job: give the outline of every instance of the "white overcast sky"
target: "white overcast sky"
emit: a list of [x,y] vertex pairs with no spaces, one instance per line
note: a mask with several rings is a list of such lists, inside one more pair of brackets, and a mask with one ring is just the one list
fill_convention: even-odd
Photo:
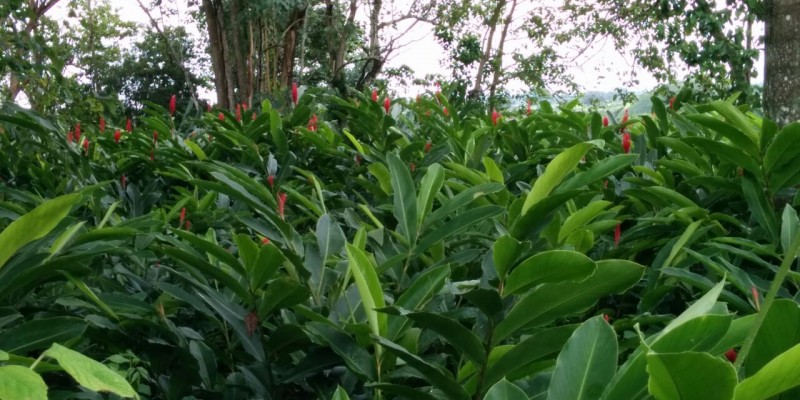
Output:
[[[620,75],[629,72],[634,68],[633,59],[629,54],[617,52],[610,40],[602,40],[588,49],[569,71],[584,91],[612,91],[617,88],[623,87]],[[390,58],[387,67],[398,67],[404,65],[411,67],[419,78],[429,74],[447,74],[442,67],[442,58],[448,55],[434,40],[430,27],[424,24],[418,24],[405,38],[404,43],[412,43],[403,47]],[[122,19],[149,25],[148,17],[140,8],[136,0],[109,0],[113,7],[117,8]],[[639,84],[626,89],[635,91],[652,89],[656,84],[656,80],[644,70],[637,68]],[[174,24],[187,17],[186,2],[176,1],[180,17],[178,21],[172,20],[162,21],[168,24]],[[51,13],[55,17],[66,15],[66,6],[68,2],[64,1]],[[196,24],[184,23],[192,34],[199,34]],[[518,10],[524,12],[527,5],[534,2],[523,0]],[[526,91],[520,84],[509,87],[511,91]],[[758,61],[759,79],[763,71],[762,63]],[[158,10],[152,10],[154,17],[159,18]],[[201,93],[202,97],[211,97],[211,93]],[[506,46],[515,46],[514,41]],[[553,1],[554,6],[561,3]],[[141,1],[147,5],[148,0]],[[402,88],[391,88],[399,91]],[[399,0],[397,4],[405,0]]]

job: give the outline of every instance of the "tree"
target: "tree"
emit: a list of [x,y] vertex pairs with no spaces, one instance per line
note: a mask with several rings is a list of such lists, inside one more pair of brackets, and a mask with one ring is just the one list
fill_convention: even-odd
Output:
[[765,67],[764,108],[767,115],[781,125],[800,120],[800,0],[770,0],[765,2],[765,23],[766,27],[765,48]]

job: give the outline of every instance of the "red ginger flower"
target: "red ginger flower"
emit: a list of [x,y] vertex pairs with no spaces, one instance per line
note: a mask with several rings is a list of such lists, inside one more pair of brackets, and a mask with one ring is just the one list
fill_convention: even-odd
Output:
[[293,81],[292,85],[291,92],[292,101],[295,106],[298,104],[298,99],[299,99],[297,83]]
[[531,114],[531,107],[532,103],[530,99],[527,100],[526,114],[529,115]]
[[220,121],[224,121],[225,117],[223,113],[219,111],[218,118]]
[[126,176],[127,175],[123,174],[120,179],[121,187],[124,189],[126,189],[127,183]]
[[242,110],[241,105],[237,103],[235,111],[236,120],[239,122],[241,122],[242,116],[241,114]]
[[153,139],[154,145],[157,143],[158,139],[158,132],[154,130],[153,133]]
[[262,243],[262,245],[266,245],[270,243],[270,239],[266,237],[263,237],[261,241]]
[[132,132],[133,128],[132,121],[130,118],[127,118],[126,123],[126,131],[128,132]]
[[430,140],[426,142],[424,146],[424,152],[427,153],[431,150],[432,146],[432,142]]
[[501,117],[499,113],[495,110],[497,109],[493,109],[492,112],[491,116],[492,124],[495,126],[497,126],[498,122]]
[[738,355],[735,349],[730,349],[725,352],[725,357],[732,363],[734,363],[736,360]]
[[284,219],[284,215],[285,205],[287,198],[287,194],[285,193],[278,193],[277,197],[278,203],[278,213],[281,219]]
[[72,143],[74,140],[74,134],[72,130],[70,130],[67,135],[67,139],[68,143]]
[[615,247],[618,247],[619,245],[620,240],[621,236],[621,224],[618,223],[615,228],[614,235],[614,243]]
[[268,183],[271,189],[272,188],[274,187],[274,179],[275,179],[274,175],[270,174],[267,179]]
[[625,124],[629,119],[629,110],[626,108],[624,111],[623,117],[622,120],[622,124]]
[[188,232],[190,230],[191,226],[191,222],[188,220],[186,220],[185,223],[185,228]]
[[106,126],[106,122],[104,118],[105,117],[100,116],[99,121],[99,128],[100,132],[104,132]]
[[179,226],[181,226],[183,225],[185,220],[186,220],[186,209],[187,208],[183,207],[180,212],[179,221]]
[[171,116],[174,116],[176,109],[176,95],[173,94],[170,99],[169,106],[169,111]]
[[121,133],[120,130],[116,130],[114,134],[114,139],[116,143],[119,143],[121,137]]
[[386,97],[385,97],[383,106],[385,110],[386,114],[388,115],[391,104],[391,102],[388,96]]
[[307,128],[311,131],[316,131],[317,129],[317,125],[318,119],[316,115],[317,114],[313,114],[311,118],[309,120]]
[[83,144],[82,144],[85,154],[89,155],[88,154],[89,146],[89,142],[88,138],[84,138]]
[[609,124],[609,120],[607,116],[603,116],[602,123],[604,127],[607,127]]
[[447,108],[448,107],[443,107],[443,113],[445,116],[449,116],[449,112]]
[[371,97],[373,102],[377,102],[378,100],[378,93],[376,89],[374,89],[373,88]]
[[670,109],[674,109],[674,104],[676,100],[676,98],[677,97],[673,96],[669,99],[669,107]]
[[625,154],[629,153],[631,145],[631,137],[630,133],[626,132],[625,131],[622,135],[622,147]]
[[79,123],[78,122],[75,126],[75,138],[76,140],[80,140],[81,134],[81,128]]

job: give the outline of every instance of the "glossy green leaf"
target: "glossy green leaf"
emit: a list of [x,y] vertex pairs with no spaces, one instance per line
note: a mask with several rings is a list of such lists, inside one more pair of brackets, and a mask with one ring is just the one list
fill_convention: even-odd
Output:
[[521,262],[508,277],[503,292],[504,296],[515,294],[542,283],[574,282],[582,281],[595,273],[596,267],[595,262],[581,253],[565,250],[553,250],[538,253]]
[[394,214],[398,222],[399,231],[406,239],[409,244],[415,243],[418,229],[417,217],[418,213],[417,206],[417,196],[415,186],[407,166],[396,154],[389,154],[387,157],[391,178],[394,195]]
[[561,225],[558,236],[558,241],[562,242],[571,234],[591,221],[612,204],[611,202],[601,200],[589,203],[588,205],[573,213],[567,217]]
[[525,296],[517,300],[502,322],[497,326],[494,337],[495,344],[510,336],[521,328],[541,326],[559,318],[563,318],[591,307],[601,297],[615,293],[623,292],[637,283],[641,278],[644,272],[643,266],[627,260],[603,260],[596,263],[596,272],[588,278],[579,282],[565,282],[540,285]]
[[484,398],[484,400],[526,400],[529,398],[522,389],[505,379],[502,379],[491,387],[487,392]]
[[337,385],[337,388],[333,394],[331,398],[331,400],[350,400],[350,398],[346,392],[342,387]]
[[448,222],[443,224],[420,238],[414,250],[414,255],[419,255],[427,251],[430,247],[443,240],[464,231],[473,226],[489,219],[500,215],[504,211],[503,207],[491,205],[487,205],[472,209],[457,215]]
[[744,365],[747,377],[751,376],[758,372],[773,359],[800,342],[800,306],[794,301],[787,299],[776,299],[772,304],[759,330],[756,335]]
[[589,143],[579,143],[564,151],[555,157],[548,165],[544,173],[535,182],[523,205],[521,214],[526,214],[533,205],[547,197],[558,185],[577,165],[583,156],[591,149],[593,145]]
[[800,385],[800,368],[796,368],[800,363],[800,344],[798,344],[773,359],[763,367],[754,375],[740,382],[735,389],[735,400],[757,400],[768,399],[776,395]]
[[349,263],[349,267],[353,274],[369,324],[374,335],[385,336],[387,331],[387,323],[385,314],[377,312],[376,309],[385,307],[386,306],[381,285],[375,270],[374,266],[363,251],[356,247],[348,243],[346,247]]
[[617,341],[615,332],[602,316],[597,316],[586,321],[578,327],[565,345],[558,357],[549,387],[548,398],[555,399],[576,399],[587,400],[599,398],[607,384],[615,373],[617,362]]
[[428,167],[427,171],[420,184],[420,191],[417,196],[417,226],[422,226],[424,220],[427,215],[431,213],[435,196],[441,189],[444,183],[445,171],[439,164],[434,164]]
[[[450,268],[446,265],[441,266],[428,269],[414,278],[410,286],[400,295],[395,304],[398,307],[412,311],[421,310],[433,297],[437,293],[441,290],[450,274]],[[411,323],[406,318],[397,316],[391,316],[388,323],[388,332],[390,338],[395,339],[399,337]]]
[[508,235],[504,235],[497,239],[494,244],[492,250],[493,263],[498,277],[502,280],[504,280],[508,271],[509,271],[516,261],[529,246],[528,244],[524,244],[511,237]]
[[347,333],[337,328],[330,325],[316,322],[309,322],[304,327],[306,331],[316,341],[327,345],[340,356],[350,370],[362,378],[371,381],[377,380],[377,374],[375,366],[375,361],[366,349],[360,345]]
[[7,262],[20,248],[33,241],[42,238],[55,228],[64,217],[71,211],[72,207],[82,201],[82,194],[74,193],[46,201],[8,225],[0,234],[0,270]]
[[29,321],[16,326],[10,329],[0,332],[0,349],[7,352],[17,354],[23,354],[33,350],[45,349],[54,343],[59,342],[64,343],[79,337],[84,333],[88,325],[86,321],[72,317],[54,317],[56,318],[38,319]]
[[800,219],[795,209],[788,204],[784,208],[781,226],[781,247],[784,252],[788,251],[790,245],[794,239],[800,227]]
[[55,343],[52,347],[45,352],[46,356],[56,359],[61,367],[82,386],[96,392],[106,392],[115,394],[124,397],[130,397],[138,399],[140,397],[123,376],[113,371],[101,363],[72,350]]
[[486,355],[484,347],[481,340],[471,331],[456,321],[438,314],[426,312],[416,312],[405,315],[413,321],[417,327],[434,331],[462,354],[476,364],[485,364],[486,360]]
[[769,200],[768,201],[767,195],[759,184],[753,179],[746,176],[742,178],[742,190],[746,201],[751,212],[756,220],[775,242],[779,242],[779,231],[777,219]]
[[558,187],[557,192],[568,191],[566,190],[577,189],[613,175],[631,165],[639,158],[639,154],[618,154],[600,160],[593,165],[587,170],[577,173],[572,177],[568,179]]
[[47,386],[39,374],[26,367],[14,365],[8,365],[4,366],[0,366],[0,399],[6,399],[11,400],[15,399],[34,400],[47,400]]
[[650,376],[648,386],[650,393],[659,400],[732,400],[737,380],[736,374],[732,364],[725,359],[705,353],[693,352],[669,353],[661,353],[649,352],[647,356],[647,370]]

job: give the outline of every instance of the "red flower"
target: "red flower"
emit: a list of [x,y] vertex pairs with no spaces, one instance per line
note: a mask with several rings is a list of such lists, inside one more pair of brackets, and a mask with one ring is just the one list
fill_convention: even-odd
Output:
[[376,89],[373,89],[372,92],[372,96],[371,94],[372,101],[377,102],[378,100],[378,93]]
[[126,179],[126,175],[124,174],[123,174],[120,179],[121,187],[124,189],[126,189],[127,183]]
[[531,107],[532,103],[530,99],[527,100],[526,114],[529,115],[531,114]]
[[618,223],[615,228],[614,235],[614,243],[615,247],[618,247],[619,245],[620,240],[621,236],[621,224]]
[[317,125],[318,119],[316,115],[317,114],[313,114],[311,118],[309,120],[307,128],[311,131],[316,131],[317,129]]
[[106,126],[106,122],[104,118],[105,117],[100,116],[99,121],[99,128],[100,132],[104,132]]
[[449,116],[449,112],[447,108],[448,107],[443,107],[443,113],[445,116]]
[[241,106],[242,105],[238,104],[236,106],[235,112],[236,120],[240,123],[242,118],[241,113],[242,111]]
[[497,109],[493,109],[492,112],[491,116],[492,124],[495,126],[497,126],[498,122],[501,117],[499,113],[495,110]]
[[287,198],[287,194],[285,193],[278,193],[277,197],[278,203],[278,213],[282,220],[283,218],[284,220],[284,213],[285,205]]
[[247,103],[243,103],[241,104],[243,111],[247,111],[248,109],[249,108]]
[[298,101],[298,88],[296,82],[293,82],[292,85],[291,92],[292,100],[295,106],[297,105]]
[[84,138],[83,144],[82,144],[85,154],[89,155],[88,154],[89,146],[89,142],[88,138]]
[[225,117],[223,113],[219,111],[218,118],[220,121],[224,121]]
[[629,119],[629,110],[626,108],[624,111],[624,113],[622,119],[622,124],[625,124]]
[[274,175],[270,174],[267,179],[268,183],[271,189],[272,188],[274,187],[274,179],[275,179]]
[[68,143],[72,143],[74,140],[74,134],[72,130],[70,130],[67,135],[67,139]]
[[154,130],[153,133],[153,138],[154,146],[155,146],[158,140],[158,135],[157,131]]
[[266,237],[263,237],[261,241],[262,243],[262,245],[266,245],[270,243],[270,239]]
[[179,226],[181,226],[183,225],[185,220],[186,220],[186,209],[187,208],[183,207],[180,212],[179,221]]
[[751,286],[751,291],[753,298],[754,304],[756,311],[760,311],[759,294],[758,290],[754,285],[752,288]]
[[81,136],[81,128],[79,123],[75,125],[75,139],[79,141]]
[[630,133],[626,132],[625,131],[622,135],[622,147],[624,151],[625,154],[629,153],[631,145],[631,138]]
[[609,322],[610,318],[608,315],[609,314],[603,314],[603,317],[606,322]]
[[114,139],[116,143],[119,143],[121,137],[121,133],[120,130],[116,130],[114,134]]
[[735,349],[730,349],[725,352],[725,357],[732,363],[734,363],[736,360],[738,354],[737,353]]
[[171,116],[174,116],[176,109],[176,95],[173,94],[170,99],[169,106],[169,111]]
[[126,123],[126,131],[128,132],[132,132],[133,128],[132,121],[130,118],[127,118]]
[[386,114],[388,114],[390,108],[391,102],[389,98],[390,97],[385,97],[383,106],[385,110]]
[[432,144],[432,143],[430,140],[426,142],[424,146],[424,152],[427,153],[431,150]]
[[188,220],[186,220],[185,223],[185,228],[188,232],[190,230],[191,226],[191,222]]
[[609,124],[609,120],[607,116],[603,116],[602,123],[604,127],[607,127]]
[[669,107],[670,109],[674,109],[674,105],[676,98],[677,97],[673,96],[669,99]]

